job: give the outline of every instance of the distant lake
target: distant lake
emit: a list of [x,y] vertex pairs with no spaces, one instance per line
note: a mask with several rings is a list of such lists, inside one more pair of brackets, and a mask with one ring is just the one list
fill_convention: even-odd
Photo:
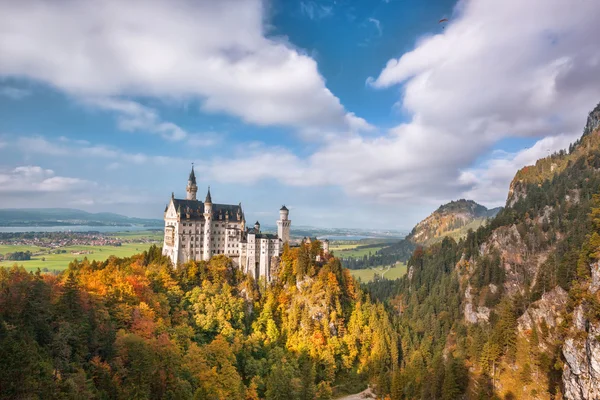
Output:
[[351,241],[358,240],[376,238],[372,236],[348,235],[346,236],[330,235],[325,235],[323,236],[318,236],[319,241],[320,240],[322,239],[335,240],[341,241],[346,240]]
[[138,231],[155,230],[161,230],[161,227],[126,226],[92,226],[74,225],[72,226],[42,226],[38,227],[34,226],[20,227],[0,227],[0,232],[70,232],[101,232],[105,233],[110,232]]

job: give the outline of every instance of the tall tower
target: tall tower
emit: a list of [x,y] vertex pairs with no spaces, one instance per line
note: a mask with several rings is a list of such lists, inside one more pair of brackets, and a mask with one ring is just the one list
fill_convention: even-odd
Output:
[[290,236],[290,230],[291,220],[288,219],[289,211],[285,205],[283,205],[280,210],[280,218],[277,222],[278,232],[278,236],[282,241],[284,243],[289,242]]
[[204,239],[203,258],[206,262],[211,258],[212,242],[212,201],[209,186],[204,205],[204,219],[205,217],[204,226]]
[[196,196],[198,188],[197,189],[196,180],[193,164],[192,163],[192,168],[188,179],[188,183],[186,188],[187,194],[187,200],[196,200]]

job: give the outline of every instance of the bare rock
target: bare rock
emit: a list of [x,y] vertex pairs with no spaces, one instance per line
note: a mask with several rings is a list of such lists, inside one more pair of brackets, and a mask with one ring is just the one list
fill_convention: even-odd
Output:
[[566,362],[563,368],[563,373],[562,378],[565,389],[565,398],[575,400],[596,400],[600,398],[600,323],[593,324],[585,318],[584,305],[579,305],[575,310],[573,316],[573,325],[570,332],[563,345],[562,351]]
[[521,332],[528,330],[532,330],[535,326],[540,326],[543,320],[549,328],[553,328],[559,325],[564,319],[568,297],[568,293],[558,285],[551,291],[544,294],[541,299],[531,304],[522,316],[518,318],[518,331]]

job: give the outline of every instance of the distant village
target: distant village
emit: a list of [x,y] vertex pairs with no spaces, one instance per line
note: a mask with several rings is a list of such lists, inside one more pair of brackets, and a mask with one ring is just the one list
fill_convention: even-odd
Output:
[[[48,253],[66,253],[65,247],[74,246],[113,246],[118,247],[125,243],[155,243],[157,239],[149,237],[137,237],[134,239],[122,238],[111,234],[96,232],[7,232],[5,233],[0,233],[0,245],[22,246],[35,247],[49,250]],[[23,260],[28,258],[25,252],[14,252],[11,258],[8,258],[9,254],[0,254],[0,261],[7,259]],[[71,250],[70,254],[91,254],[92,252],[88,250]]]

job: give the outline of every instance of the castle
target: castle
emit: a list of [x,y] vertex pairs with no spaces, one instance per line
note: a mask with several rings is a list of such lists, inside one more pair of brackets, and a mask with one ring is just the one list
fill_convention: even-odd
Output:
[[277,223],[277,234],[262,233],[258,221],[251,228],[246,227],[245,217],[241,204],[235,205],[219,204],[213,203],[209,187],[204,203],[196,199],[197,187],[193,165],[186,188],[187,194],[186,199],[176,199],[173,193],[164,213],[165,227],[163,249],[163,254],[169,257],[175,266],[191,260],[209,260],[212,256],[222,254],[231,258],[235,264],[245,272],[256,278],[263,277],[270,281],[273,264],[277,262],[283,250],[283,245],[290,240],[290,228],[289,211],[284,205],[280,210],[280,217]]

